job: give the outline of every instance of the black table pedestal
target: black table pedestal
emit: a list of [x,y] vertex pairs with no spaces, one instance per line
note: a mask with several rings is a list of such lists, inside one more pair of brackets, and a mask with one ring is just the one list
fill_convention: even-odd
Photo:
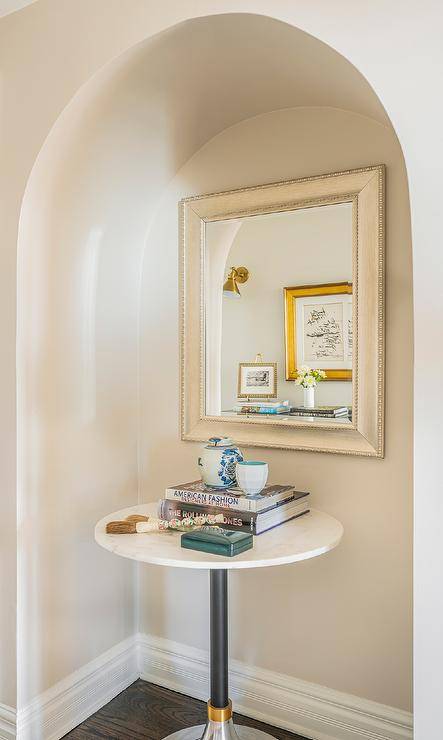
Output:
[[210,697],[208,703],[208,717],[207,724],[184,729],[170,735],[165,740],[275,740],[272,736],[260,730],[232,724],[232,705],[228,695],[228,612],[227,569],[212,569],[210,573]]

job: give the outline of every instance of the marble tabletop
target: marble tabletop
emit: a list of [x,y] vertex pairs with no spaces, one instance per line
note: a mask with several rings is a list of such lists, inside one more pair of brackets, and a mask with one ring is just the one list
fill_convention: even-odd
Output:
[[95,529],[95,540],[102,547],[120,556],[146,563],[173,567],[203,569],[236,569],[266,567],[292,563],[315,557],[325,553],[337,546],[343,536],[343,528],[340,522],[328,514],[314,510],[260,535],[255,537],[253,548],[232,558],[180,548],[181,532],[157,532],[144,534],[112,535],[106,533],[106,524],[110,521],[125,519],[129,514],[143,514],[157,516],[157,503],[138,505],[109,514],[98,522]]

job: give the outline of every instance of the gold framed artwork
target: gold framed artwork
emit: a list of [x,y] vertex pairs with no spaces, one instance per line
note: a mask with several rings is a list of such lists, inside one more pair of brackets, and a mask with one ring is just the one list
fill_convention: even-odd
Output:
[[238,378],[238,398],[276,398],[277,394],[277,362],[268,363],[262,362],[239,363]]
[[286,380],[296,380],[298,367],[305,365],[326,371],[326,380],[351,381],[352,376],[353,315],[352,308],[352,284],[348,282],[290,287],[284,288],[285,314]]

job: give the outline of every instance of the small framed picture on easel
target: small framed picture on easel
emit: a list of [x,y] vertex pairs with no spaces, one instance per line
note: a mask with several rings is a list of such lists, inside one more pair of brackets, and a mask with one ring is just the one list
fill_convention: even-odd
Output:
[[245,362],[239,363],[238,380],[238,398],[276,398],[277,394],[277,362],[263,362],[260,354],[256,356],[256,362]]

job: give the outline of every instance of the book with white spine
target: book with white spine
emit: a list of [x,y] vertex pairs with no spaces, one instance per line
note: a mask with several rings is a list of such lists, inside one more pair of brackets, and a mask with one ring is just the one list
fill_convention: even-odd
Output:
[[280,400],[270,401],[263,401],[258,399],[250,401],[238,399],[235,406],[244,407],[255,407],[268,408],[289,407],[289,400],[279,401]]
[[190,483],[181,484],[167,488],[165,494],[165,499],[179,501],[204,506],[208,506],[245,511],[258,512],[268,508],[279,502],[290,498],[295,493],[295,487],[291,485],[267,485],[260,493],[252,497],[246,497],[238,487],[231,487],[224,489],[217,489],[206,486],[200,479]]

